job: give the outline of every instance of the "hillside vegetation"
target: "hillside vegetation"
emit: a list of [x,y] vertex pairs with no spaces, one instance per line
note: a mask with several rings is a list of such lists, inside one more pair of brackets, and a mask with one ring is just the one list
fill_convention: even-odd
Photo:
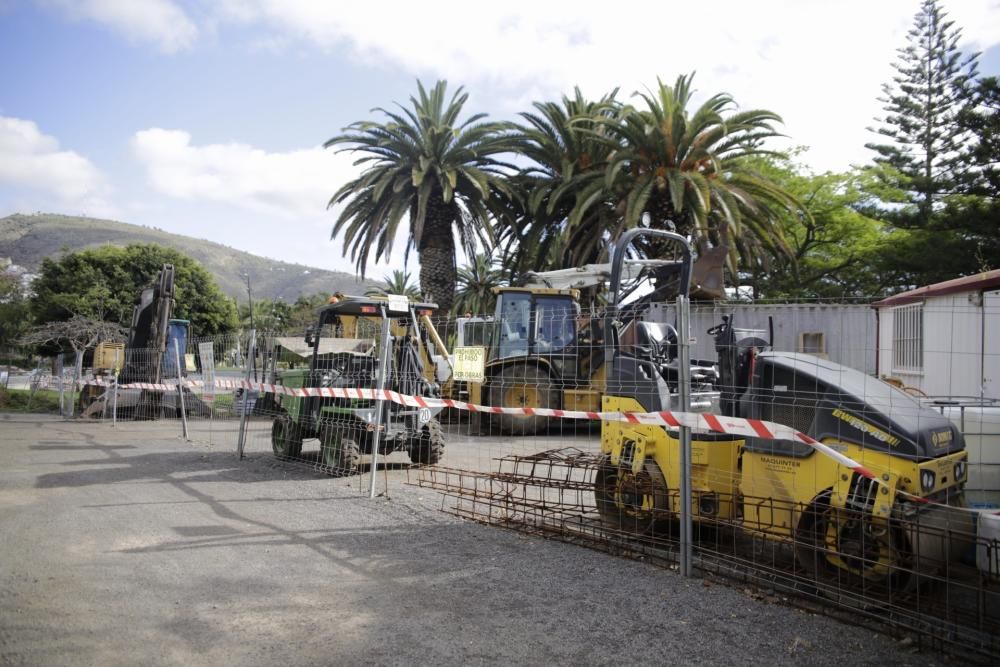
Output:
[[54,256],[65,250],[74,251],[106,244],[125,246],[131,243],[154,243],[173,248],[197,260],[211,273],[224,293],[245,302],[247,295],[244,274],[250,276],[254,297],[292,301],[302,295],[342,291],[346,293],[363,293],[374,281],[362,281],[351,273],[331,271],[264,258],[220,244],[151,228],[108,220],[42,213],[30,215],[16,214],[0,219],[0,258],[10,258],[13,263],[35,272],[44,257]]

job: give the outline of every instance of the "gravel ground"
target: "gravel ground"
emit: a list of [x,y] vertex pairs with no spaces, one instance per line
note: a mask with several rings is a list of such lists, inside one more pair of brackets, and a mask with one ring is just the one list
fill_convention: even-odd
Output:
[[404,473],[393,473],[388,497],[363,498],[358,478],[334,479],[254,453],[241,463],[227,446],[188,443],[151,424],[106,425],[0,415],[0,664],[71,665],[319,665],[638,664],[727,665],[942,665],[948,660],[867,630],[753,597],[740,590],[577,547],[460,521],[442,512],[437,494],[403,484]]

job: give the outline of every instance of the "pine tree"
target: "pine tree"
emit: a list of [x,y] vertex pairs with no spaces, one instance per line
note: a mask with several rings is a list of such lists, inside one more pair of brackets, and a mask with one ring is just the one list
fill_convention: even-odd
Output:
[[995,77],[984,77],[977,82],[976,91],[975,106],[966,110],[959,118],[960,124],[972,134],[972,140],[966,153],[967,163],[971,166],[966,175],[966,193],[995,198],[1000,197],[1000,81]]
[[935,206],[943,196],[954,192],[963,175],[964,162],[962,155],[969,140],[969,131],[956,120],[974,104],[973,84],[977,74],[978,53],[964,54],[958,47],[961,32],[940,8],[936,0],[924,0],[909,32],[907,46],[898,49],[899,59],[894,65],[897,73],[890,84],[884,84],[882,101],[886,116],[874,119],[882,125],[875,132],[890,142],[885,144],[869,143],[866,147],[877,152],[876,163],[889,167],[901,177],[903,189],[908,192],[908,203],[916,205],[916,216],[900,216],[900,221],[908,219],[907,226],[927,227]]

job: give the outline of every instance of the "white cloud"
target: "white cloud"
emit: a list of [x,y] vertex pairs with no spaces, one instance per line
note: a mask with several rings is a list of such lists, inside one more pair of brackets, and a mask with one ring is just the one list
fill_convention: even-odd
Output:
[[27,200],[37,204],[37,208],[51,210],[51,197],[56,196],[59,205],[75,209],[81,209],[89,214],[100,215],[110,214],[113,210],[105,198],[109,191],[104,175],[86,158],[73,151],[60,150],[57,139],[42,133],[35,122],[16,118],[0,116],[0,185],[11,186],[45,193],[43,201],[32,195]]
[[[343,252],[341,240],[328,241],[337,211],[326,211],[326,205],[330,197],[342,184],[360,173],[350,154],[317,148],[272,152],[241,143],[195,145],[187,130],[152,128],[135,133],[132,139],[132,151],[144,168],[154,190],[175,200],[186,211],[197,210],[198,221],[159,223],[195,227],[183,231],[196,236],[205,235],[230,244],[237,237],[242,248],[260,254],[337,270],[354,272],[354,262]],[[406,237],[401,233],[395,242],[390,262],[369,261],[367,275],[379,279],[391,268],[402,268]],[[150,218],[176,209],[168,199],[144,216]],[[418,268],[415,254],[410,261],[411,271]],[[185,217],[186,213],[172,213],[165,218]],[[207,230],[205,219],[212,221]]]
[[182,8],[170,0],[40,0],[43,4],[54,6],[74,20],[87,19],[106,25],[131,40],[156,43],[163,52],[172,53],[191,46],[198,34],[198,27]]
[[[812,145],[810,160],[820,167],[841,169],[870,157],[862,146],[873,137],[865,130],[879,112],[880,85],[891,78],[897,48],[902,46],[918,5],[917,0],[760,0],[756,2],[718,2],[710,6],[671,3],[641,4],[632,11],[607,11],[607,5],[585,0],[463,5],[461,11],[435,10],[422,3],[383,1],[376,21],[368,5],[292,0],[226,0],[219,11],[224,20],[261,24],[266,31],[289,38],[290,43],[308,42],[330,51],[348,44],[359,61],[381,64],[425,78],[442,77],[475,90],[495,89],[496,100],[473,99],[469,106],[509,114],[529,108],[531,100],[556,98],[578,85],[591,96],[619,86],[625,95],[654,84],[658,75],[671,82],[676,75],[697,71],[696,88],[706,95],[729,91],[742,106],[769,108],[783,115],[792,143]],[[1000,15],[993,0],[969,0],[946,7],[969,47],[981,49],[998,42]]]
[[193,145],[191,135],[187,131],[152,128],[135,133],[132,142],[134,154],[144,166],[154,188],[167,195],[186,200],[204,200],[226,203],[288,218],[306,215],[325,215],[325,206],[331,195],[344,182],[358,173],[347,156],[319,148],[302,149],[285,152],[269,152],[241,143]]

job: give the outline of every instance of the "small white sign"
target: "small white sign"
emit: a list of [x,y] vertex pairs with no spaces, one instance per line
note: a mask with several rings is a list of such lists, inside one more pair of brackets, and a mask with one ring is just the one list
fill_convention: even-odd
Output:
[[407,313],[409,310],[409,301],[406,295],[388,294],[388,309],[390,313]]
[[484,378],[486,352],[485,347],[477,346],[455,347],[453,370],[453,378],[458,381],[475,382],[482,382]]
[[202,373],[204,383],[203,398],[210,401],[214,398],[215,378],[214,355],[214,346],[212,342],[204,342],[198,344],[198,352],[200,357]]

